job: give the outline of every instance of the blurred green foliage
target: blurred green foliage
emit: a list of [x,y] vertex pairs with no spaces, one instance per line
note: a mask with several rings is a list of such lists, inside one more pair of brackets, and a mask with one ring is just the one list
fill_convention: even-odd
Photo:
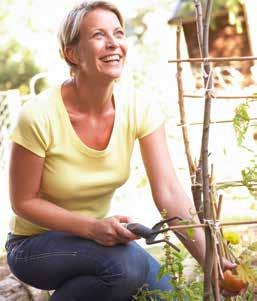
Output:
[[250,112],[249,104],[249,100],[247,99],[237,106],[235,110],[235,114],[233,120],[233,126],[236,136],[238,145],[243,148],[249,152],[253,154],[253,156],[250,160],[248,166],[247,166],[241,170],[242,180],[243,185],[247,188],[251,195],[257,200],[257,158],[256,151],[251,149],[247,146],[247,142],[246,135],[250,127],[250,119],[249,110]]
[[[0,64],[1,68],[0,75],[0,90],[19,89],[20,93],[24,95],[29,93],[29,82],[32,77],[41,71],[41,69],[35,60],[35,56],[32,47],[24,46],[25,44],[21,43],[16,31],[13,31],[13,28],[19,28],[22,35],[27,35],[29,31],[33,31],[33,27],[31,23],[31,14],[29,9],[32,5],[32,0],[26,0],[19,1],[15,0],[2,0],[0,3],[0,32],[1,36],[0,51]],[[44,81],[42,80],[37,83],[36,90],[37,93],[42,90],[45,85]],[[25,10],[27,15],[22,15],[21,11]],[[28,28],[28,32],[24,32],[24,28]]]
[[[36,74],[40,72],[40,68],[36,65],[32,51],[25,47],[15,40],[12,39],[0,48],[0,63],[1,67],[0,80],[0,90],[19,89],[21,94],[29,94],[29,80]],[[42,90],[44,83],[40,82],[37,86],[37,90]]]
[[249,165],[244,168],[241,172],[243,181],[243,183],[247,188],[252,196],[257,200],[257,155],[255,155],[250,161]]
[[248,113],[249,105],[248,100],[245,101],[247,102],[244,102],[237,106],[235,110],[235,114],[233,120],[233,127],[236,135],[237,141],[239,146],[242,146],[243,142],[244,142],[245,138],[249,125],[250,121],[250,117]]

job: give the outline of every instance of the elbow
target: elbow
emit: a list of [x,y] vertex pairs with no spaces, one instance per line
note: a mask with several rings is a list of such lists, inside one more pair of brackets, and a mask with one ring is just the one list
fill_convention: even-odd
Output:
[[20,206],[19,202],[12,200],[11,201],[11,208],[14,213],[19,216],[22,216],[22,211],[21,207],[23,206]]
[[20,200],[13,198],[11,198],[11,208],[16,215],[22,217],[26,216],[25,215],[26,209],[28,206],[27,206],[29,201],[31,200],[27,199],[29,200]]

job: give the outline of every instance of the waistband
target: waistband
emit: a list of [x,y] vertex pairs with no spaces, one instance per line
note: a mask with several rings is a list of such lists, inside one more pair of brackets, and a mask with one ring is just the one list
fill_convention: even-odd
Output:
[[7,235],[7,239],[6,241],[5,248],[8,252],[9,246],[13,244],[29,237],[29,236],[20,235],[16,235],[10,232]]

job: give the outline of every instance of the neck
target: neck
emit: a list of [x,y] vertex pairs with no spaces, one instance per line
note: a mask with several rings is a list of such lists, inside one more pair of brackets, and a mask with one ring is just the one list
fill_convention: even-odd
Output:
[[114,81],[103,81],[99,82],[99,80],[87,79],[82,78],[79,76],[75,76],[72,81],[72,85],[74,89],[74,94],[76,101],[76,105],[79,110],[85,112],[94,114],[99,114],[104,112],[111,107],[113,107],[112,98],[113,93]]

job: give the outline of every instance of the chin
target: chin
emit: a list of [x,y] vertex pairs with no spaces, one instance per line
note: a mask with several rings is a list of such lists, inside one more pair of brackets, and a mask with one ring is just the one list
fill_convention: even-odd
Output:
[[99,71],[102,75],[106,75],[104,76],[114,79],[116,79],[120,78],[121,75],[123,70],[123,65],[120,64],[119,66],[111,66],[107,68],[103,68],[99,69]]
[[105,77],[110,79],[115,80],[120,78],[122,73],[120,70],[119,72],[117,71],[115,72],[110,72],[102,73],[106,76]]

